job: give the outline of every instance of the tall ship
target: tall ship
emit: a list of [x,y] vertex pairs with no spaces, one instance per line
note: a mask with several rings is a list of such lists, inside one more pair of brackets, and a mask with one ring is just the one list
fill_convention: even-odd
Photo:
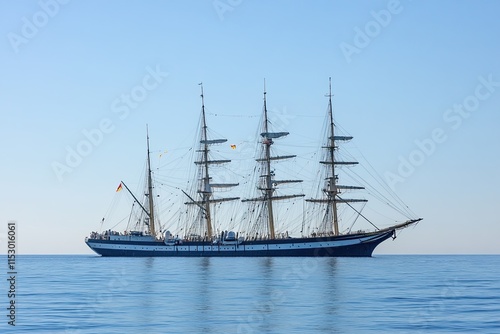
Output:
[[[126,231],[120,232],[110,229],[92,233],[84,241],[93,251],[102,256],[143,257],[251,257],[318,256],[341,257],[370,257],[377,246],[387,239],[395,239],[397,231],[417,224],[423,218],[409,218],[381,229],[360,211],[355,205],[367,203],[367,199],[346,197],[349,193],[364,189],[362,185],[345,185],[341,183],[340,170],[346,166],[357,165],[355,161],[344,161],[339,158],[339,145],[351,140],[353,136],[337,135],[333,114],[330,78],[326,124],[326,132],[322,148],[322,159],[317,160],[320,178],[315,196],[285,191],[287,186],[302,183],[297,179],[280,179],[276,172],[275,164],[297,157],[290,154],[280,155],[274,153],[273,144],[290,133],[283,131],[274,131],[268,115],[266,91],[264,87],[262,124],[259,133],[259,154],[255,160],[254,195],[249,197],[229,196],[225,197],[218,195],[218,190],[232,189],[239,186],[238,182],[221,182],[215,179],[212,172],[218,166],[231,164],[231,160],[212,158],[212,146],[226,143],[227,139],[213,139],[208,135],[203,88],[201,85],[201,108],[200,127],[195,159],[196,175],[192,190],[181,190],[187,212],[191,213],[184,227],[173,233],[158,222],[155,204],[155,187],[153,182],[148,133],[147,140],[146,185],[143,200],[139,200],[125,183],[121,182],[117,190],[125,189],[133,199],[133,205],[138,207],[139,214],[134,217],[134,224],[128,224]],[[300,236],[294,236],[287,228],[289,221],[281,217],[277,208],[281,204],[291,207],[309,206],[309,214],[304,214],[301,223]],[[354,230],[352,226],[340,229],[339,211],[351,210],[355,217],[354,221],[361,219],[369,223],[371,230]],[[223,228],[228,221],[235,222],[233,214],[215,213],[223,205],[235,205],[246,214],[237,216],[241,221],[233,224],[236,230]]]

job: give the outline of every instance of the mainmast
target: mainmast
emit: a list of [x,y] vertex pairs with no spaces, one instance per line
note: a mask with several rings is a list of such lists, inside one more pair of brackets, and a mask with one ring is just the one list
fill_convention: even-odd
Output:
[[[327,195],[333,199],[330,204],[333,214],[333,229],[334,235],[339,235],[338,219],[337,204],[336,197],[338,193],[337,184],[337,180],[338,178],[335,173],[335,163],[331,163],[331,172],[329,176],[328,174],[329,181],[327,185]],[[334,127],[332,101],[331,76],[329,79],[329,95],[328,93],[329,103],[328,108],[329,128],[330,134],[328,147],[329,161],[334,162],[335,142]]]
[[203,86],[204,85],[200,84],[201,88],[202,112],[202,133],[203,157],[202,161],[204,162],[203,169],[204,167],[204,177],[202,178],[202,182],[203,186],[200,192],[202,196],[202,206],[203,204],[206,219],[207,229],[207,235],[209,239],[213,236],[210,206],[209,198],[211,194],[210,181],[208,165],[208,152],[209,150],[207,136],[207,130],[204,101]]
[[[274,217],[273,212],[272,198],[274,190],[272,186],[271,163],[270,147],[272,144],[272,140],[266,136],[262,136],[266,139],[263,142],[265,153],[265,162],[267,174],[264,175],[265,179],[265,185],[264,189],[262,189],[265,195],[263,196],[267,199],[268,217],[268,225],[271,239],[275,239]],[[266,95],[265,84],[264,85],[264,121],[264,134],[268,134],[268,120],[266,99]]]
[[325,179],[326,184],[323,190],[326,198],[320,199],[306,199],[307,202],[324,203],[327,205],[326,215],[331,214],[331,219],[332,232],[335,236],[339,235],[338,213],[337,204],[342,203],[357,202],[365,202],[368,200],[362,199],[344,199],[340,197],[341,190],[365,189],[363,187],[338,185],[338,177],[335,166],[338,165],[354,165],[359,163],[357,162],[336,161],[335,153],[338,148],[335,141],[349,141],[354,137],[348,136],[335,136],[335,127],[333,115],[332,100],[331,78],[329,78],[329,94],[325,95],[329,98],[328,111],[328,132],[327,145],[323,147],[327,153],[325,161],[320,161],[320,163],[328,166],[328,172]]
[[147,156],[148,178],[148,191],[149,213],[149,226],[150,234],[154,237],[156,237],[155,225],[154,208],[154,202],[153,187],[152,182],[150,158],[149,139],[148,128],[147,131]]
[[269,132],[269,124],[267,106],[265,84],[264,85],[264,107],[264,117],[261,136],[263,148],[263,154],[261,158],[256,159],[256,161],[262,163],[263,174],[261,176],[261,185],[257,187],[262,193],[262,197],[241,200],[242,202],[257,201],[262,201],[267,209],[267,222],[270,238],[275,240],[275,230],[273,206],[273,200],[280,200],[306,196],[304,194],[277,196],[274,193],[278,184],[302,182],[302,180],[274,180],[274,173],[272,170],[271,161],[278,160],[287,159],[296,157],[296,155],[278,156],[271,156],[271,145],[274,143],[272,139],[280,138],[288,135],[290,132]]
[[210,153],[210,145],[219,144],[227,142],[227,139],[214,139],[212,140],[208,138],[205,108],[204,101],[204,95],[202,83],[200,83],[201,89],[202,111],[201,122],[200,149],[197,151],[201,153],[200,160],[194,162],[195,164],[200,166],[200,184],[198,189],[198,193],[201,198],[199,201],[194,200],[192,197],[188,196],[191,201],[185,204],[193,204],[197,206],[201,209],[201,214],[206,222],[206,228],[207,238],[210,239],[213,237],[213,224],[210,204],[227,201],[237,200],[240,197],[222,198],[213,198],[213,188],[227,188],[237,186],[239,183],[212,183],[212,178],[210,175],[210,165],[228,163],[232,160],[210,160],[209,151]]

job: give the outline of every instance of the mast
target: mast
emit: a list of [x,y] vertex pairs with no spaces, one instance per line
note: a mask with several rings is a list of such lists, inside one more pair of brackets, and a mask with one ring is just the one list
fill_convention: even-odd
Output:
[[205,162],[203,167],[205,171],[203,181],[202,179],[203,187],[201,190],[202,198],[202,202],[204,206],[204,210],[206,218],[207,230],[207,235],[209,239],[213,236],[210,206],[209,198],[211,193],[208,164],[208,150],[209,152],[207,137],[207,130],[204,101],[203,86],[200,82],[201,89],[202,111],[202,141],[204,141],[203,146],[203,157],[202,161]]
[[263,131],[260,135],[262,139],[263,151],[263,156],[255,160],[263,165],[263,174],[260,176],[263,181],[261,186],[258,186],[258,190],[262,191],[262,196],[257,198],[247,199],[242,200],[242,202],[259,201],[263,202],[267,210],[267,222],[270,239],[275,239],[275,229],[274,218],[273,201],[306,196],[303,194],[291,195],[275,196],[274,193],[279,184],[303,182],[300,180],[274,180],[274,173],[271,168],[271,162],[277,160],[287,159],[296,157],[296,155],[278,156],[271,156],[271,145],[274,143],[272,139],[280,138],[288,135],[288,132],[269,132],[269,122],[268,118],[265,82],[264,80],[263,107],[264,111],[264,118],[262,128]]
[[354,137],[348,136],[335,136],[335,127],[333,115],[332,99],[331,76],[329,79],[329,92],[326,96],[329,98],[328,109],[328,132],[327,145],[323,147],[327,152],[326,161],[320,161],[320,163],[328,166],[328,172],[325,179],[326,183],[323,191],[327,198],[319,199],[306,199],[307,202],[324,203],[328,206],[326,212],[327,216],[331,212],[332,219],[330,223],[332,227],[332,231],[335,236],[339,235],[338,211],[337,204],[340,203],[344,203],[349,205],[350,202],[365,202],[368,200],[362,199],[344,199],[340,197],[341,190],[349,190],[364,189],[364,187],[354,186],[338,185],[338,177],[335,166],[338,165],[353,165],[358,164],[358,162],[336,161],[335,157],[335,153],[338,148],[335,141],[349,141]]
[[154,237],[156,237],[155,225],[154,208],[154,204],[153,187],[152,182],[150,158],[149,140],[148,127],[147,130],[147,156],[148,178],[148,191],[149,213],[149,226],[150,234]]
[[[272,140],[268,139],[264,140],[265,158],[266,169],[267,173],[265,176],[265,188],[264,190],[267,201],[268,215],[268,225],[271,239],[275,239],[275,235],[274,220],[272,200],[273,192],[271,174],[271,162],[270,147],[272,144]],[[265,82],[264,83],[264,103],[264,133],[268,133],[268,120],[266,99],[266,95]]]
[[237,200],[240,197],[222,198],[213,198],[213,188],[227,188],[237,186],[239,183],[212,183],[212,178],[210,175],[210,166],[212,165],[228,163],[232,160],[210,160],[209,151],[210,153],[210,145],[219,144],[227,142],[227,139],[209,139],[208,137],[204,99],[203,85],[200,82],[201,90],[202,109],[201,120],[200,148],[197,152],[201,152],[200,160],[194,162],[199,166],[201,175],[198,193],[201,198],[199,201],[194,200],[191,196],[187,196],[191,201],[184,204],[192,204],[197,206],[200,208],[202,217],[205,218],[207,238],[210,239],[213,237],[213,226],[211,208],[210,204],[221,202]]
[[[338,217],[337,204],[336,197],[338,193],[337,186],[337,177],[335,174],[335,165],[333,162],[331,165],[331,174],[327,176],[330,178],[328,192],[328,196],[333,197],[330,205],[333,213],[333,231],[335,236],[339,235],[338,221]],[[329,161],[334,162],[335,142],[332,103],[332,101],[331,76],[329,79],[329,95],[328,93],[329,102],[328,111],[330,124],[329,125],[330,134],[328,147],[330,159]]]

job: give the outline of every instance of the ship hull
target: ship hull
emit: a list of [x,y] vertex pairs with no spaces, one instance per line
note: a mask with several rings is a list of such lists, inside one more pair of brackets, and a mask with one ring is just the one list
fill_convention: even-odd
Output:
[[109,239],[86,239],[86,243],[93,251],[102,256],[109,257],[311,257],[315,256],[338,257],[368,257],[372,256],[373,251],[380,243],[393,236],[395,230],[387,230],[371,233],[347,235],[333,237],[315,238],[294,238],[275,240],[269,240],[247,241],[237,244],[199,242],[189,241],[176,245],[169,245],[162,242],[149,239],[143,240],[125,240],[121,237],[117,240]]

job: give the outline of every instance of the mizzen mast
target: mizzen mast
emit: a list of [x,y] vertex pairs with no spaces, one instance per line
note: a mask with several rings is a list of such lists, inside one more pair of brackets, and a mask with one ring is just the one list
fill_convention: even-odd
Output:
[[154,237],[156,237],[155,225],[154,206],[154,200],[152,180],[152,175],[150,159],[149,137],[148,128],[147,131],[147,157],[148,179],[148,192],[147,197],[148,195],[149,209],[149,228],[150,234]]
[[211,209],[211,204],[216,203],[236,200],[240,197],[213,198],[213,188],[228,188],[238,186],[238,183],[214,183],[210,174],[210,166],[232,162],[231,160],[225,159],[215,160],[211,160],[209,154],[211,145],[225,143],[228,139],[209,139],[208,136],[204,99],[203,85],[200,82],[201,90],[202,109],[201,124],[200,147],[197,152],[201,153],[199,160],[195,161],[195,164],[199,166],[200,180],[199,187],[197,191],[200,197],[200,200],[195,200],[190,196],[188,196],[191,201],[184,204],[192,204],[198,206],[201,210],[201,214],[206,222],[206,228],[207,238],[210,239],[213,237],[213,225]]

